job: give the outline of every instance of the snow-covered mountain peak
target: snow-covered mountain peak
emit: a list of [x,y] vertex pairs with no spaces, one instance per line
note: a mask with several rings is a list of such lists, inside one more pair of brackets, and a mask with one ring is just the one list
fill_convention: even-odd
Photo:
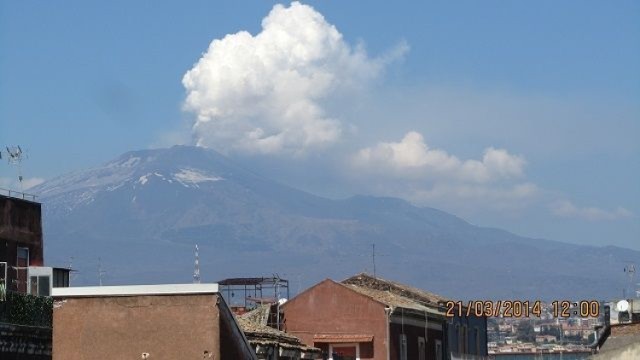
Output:
[[217,181],[224,180],[222,177],[216,176],[196,169],[186,168],[187,169],[182,169],[178,172],[173,174],[173,177],[178,181],[182,183],[189,183],[196,184],[204,182],[213,182]]
[[63,201],[77,203],[72,206],[89,203],[101,192],[112,192],[128,186],[138,191],[160,181],[168,184],[185,188],[198,188],[207,183],[212,183],[224,180],[229,176],[243,172],[228,162],[225,157],[211,150],[197,147],[177,146],[167,149],[158,149],[134,151],[125,154],[96,168],[71,173],[50,180],[32,189],[33,193],[44,199],[50,199],[64,194],[69,198]]
[[135,182],[136,185],[144,186],[151,183],[150,180],[157,180],[166,182],[170,184],[176,183],[186,187],[199,187],[199,184],[207,182],[214,182],[224,180],[224,178],[211,173],[212,172],[191,168],[182,168],[170,172],[166,175],[157,171],[145,173],[146,174],[140,176]]

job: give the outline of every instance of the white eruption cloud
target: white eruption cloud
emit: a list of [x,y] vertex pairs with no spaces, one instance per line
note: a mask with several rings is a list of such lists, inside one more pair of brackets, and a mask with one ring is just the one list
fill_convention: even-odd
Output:
[[311,7],[294,1],[290,6],[276,5],[262,22],[262,31],[255,35],[242,31],[214,40],[199,61],[184,76],[182,81],[187,93],[184,108],[196,114],[193,131],[198,145],[225,151],[274,154],[302,154],[310,149],[326,146],[338,140],[343,132],[343,125],[339,119],[328,114],[325,104],[330,99],[359,89],[378,76],[386,64],[406,52],[407,46],[403,43],[387,55],[377,58],[370,58],[361,46],[352,47],[343,38],[340,32]]
[[0,187],[9,190],[13,190],[17,191],[22,189],[27,190],[36,186],[46,181],[42,178],[36,177],[24,178],[21,185],[17,178],[0,177]]

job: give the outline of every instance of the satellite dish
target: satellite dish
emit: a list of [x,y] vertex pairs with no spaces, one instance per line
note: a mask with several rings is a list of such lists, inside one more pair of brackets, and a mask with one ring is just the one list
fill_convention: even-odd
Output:
[[626,312],[629,308],[629,302],[626,300],[620,300],[620,301],[616,303],[616,311],[621,312]]

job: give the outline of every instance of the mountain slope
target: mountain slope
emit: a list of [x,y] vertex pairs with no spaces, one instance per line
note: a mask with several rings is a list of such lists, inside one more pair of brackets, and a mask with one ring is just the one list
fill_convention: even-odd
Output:
[[371,244],[379,251],[376,266],[381,275],[449,296],[462,298],[583,299],[618,297],[626,284],[621,270],[626,260],[640,261],[640,252],[610,247],[590,247],[522,237],[500,230],[474,226],[457,217],[435,209],[416,207],[400,199],[359,196],[341,200],[330,200],[285,186],[244,169],[215,151],[195,147],[177,146],[172,148],[129,152],[102,166],[52,179],[33,189],[43,203],[47,262],[63,266],[72,256],[78,285],[96,283],[100,257],[107,283],[188,282],[193,271],[193,245],[199,243],[203,280],[213,281],[226,277],[270,275],[276,273],[293,281],[293,291],[326,277],[343,278],[356,272],[372,269]]

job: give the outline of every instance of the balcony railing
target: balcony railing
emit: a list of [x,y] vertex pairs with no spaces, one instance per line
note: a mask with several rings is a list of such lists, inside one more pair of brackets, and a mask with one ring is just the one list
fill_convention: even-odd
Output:
[[37,196],[33,194],[30,194],[13,190],[10,189],[0,188],[0,195],[4,195],[10,197],[26,200],[35,202]]

